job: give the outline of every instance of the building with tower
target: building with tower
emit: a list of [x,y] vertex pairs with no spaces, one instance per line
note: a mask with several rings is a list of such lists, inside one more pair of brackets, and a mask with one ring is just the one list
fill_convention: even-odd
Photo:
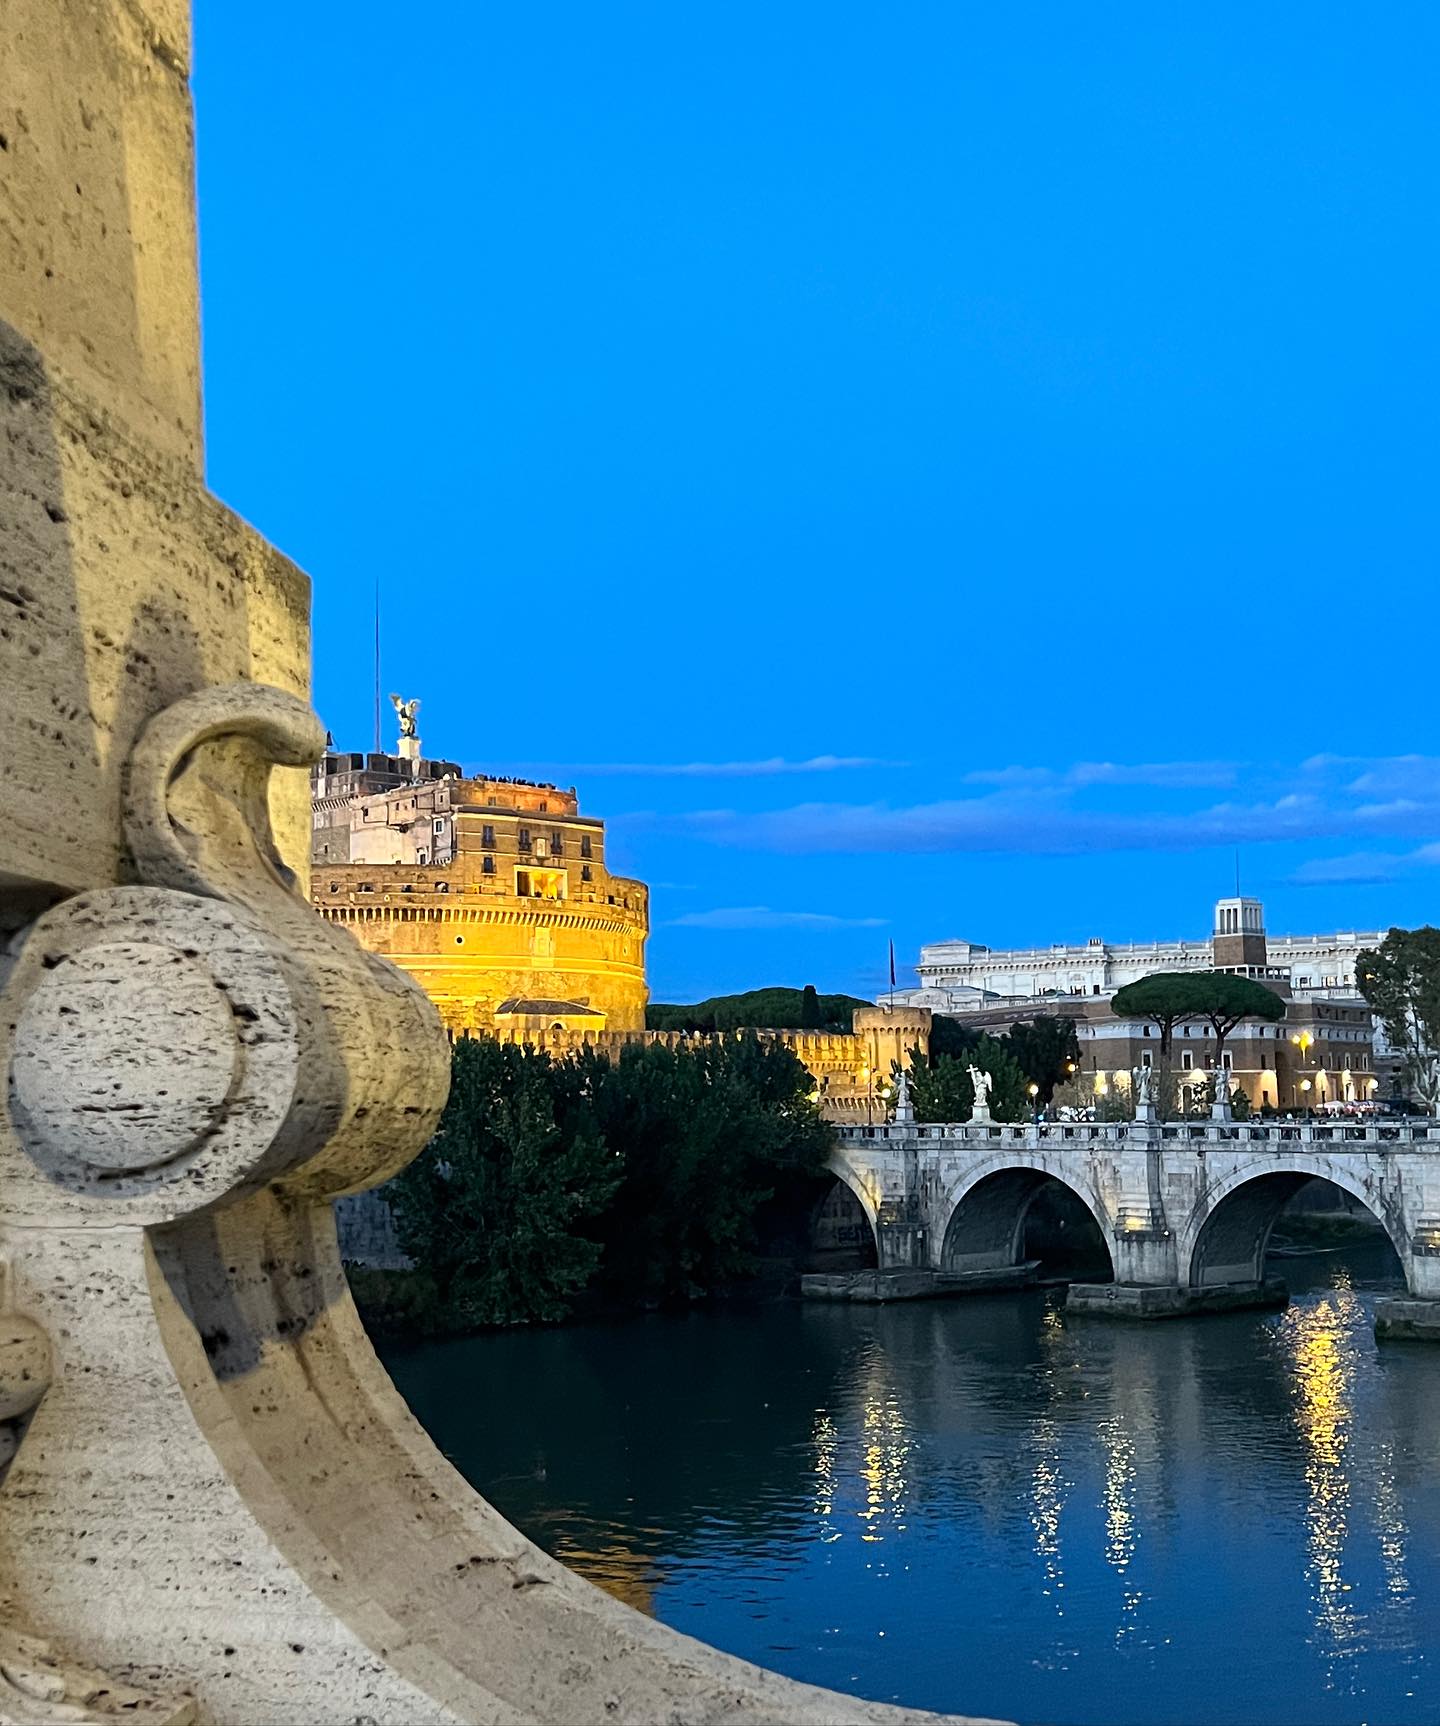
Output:
[[[1270,988],[1286,1002],[1285,1018],[1276,1025],[1242,1024],[1218,1054],[1231,1086],[1243,1089],[1255,1107],[1288,1110],[1371,1102],[1394,1094],[1397,1065],[1356,985],[1356,961],[1361,950],[1378,946],[1386,931],[1348,931],[1302,936],[1269,936],[1260,900],[1236,895],[1216,902],[1210,938],[1114,944],[1095,937],[1084,943],[1020,949],[994,949],[964,940],[922,945],[918,988],[896,992],[895,1001],[957,1018],[972,1027],[1002,1032],[1016,1021],[1050,1013],[1075,1020],[1082,1067],[1097,1092],[1127,1085],[1132,1070],[1156,1061],[1155,1028],[1116,1017],[1109,1004],[1117,989],[1157,972],[1221,970],[1248,976]],[[1181,1092],[1216,1078],[1214,1040],[1202,1022],[1177,1028],[1173,1057]]]
[[513,1030],[640,1032],[644,1027],[649,903],[644,883],[609,872],[603,820],[581,812],[575,788],[489,775],[466,776],[456,763],[424,758],[415,728],[415,703],[392,697],[402,726],[395,755],[328,752],[312,771],[312,899],[322,916],[349,927],[363,946],[390,959],[416,978],[437,1006],[451,1034]]
[[1350,931],[1304,936],[1268,936],[1261,901],[1236,895],[1216,902],[1210,937],[1117,944],[1094,936],[1085,942],[1019,949],[995,949],[969,941],[951,940],[923,945],[917,966],[920,988],[898,992],[896,998],[944,1012],[993,1000],[1031,1000],[1042,997],[1106,997],[1124,985],[1158,971],[1223,969],[1271,981],[1287,981],[1295,991],[1329,990],[1355,996],[1355,963],[1360,950],[1378,945],[1386,931]]

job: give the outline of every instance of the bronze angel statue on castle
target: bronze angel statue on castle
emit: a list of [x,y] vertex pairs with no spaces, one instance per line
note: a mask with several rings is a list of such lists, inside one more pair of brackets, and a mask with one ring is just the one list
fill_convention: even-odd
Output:
[[404,738],[413,737],[417,735],[416,716],[421,703],[417,697],[405,701],[397,694],[391,693],[390,698],[399,719],[400,735]]

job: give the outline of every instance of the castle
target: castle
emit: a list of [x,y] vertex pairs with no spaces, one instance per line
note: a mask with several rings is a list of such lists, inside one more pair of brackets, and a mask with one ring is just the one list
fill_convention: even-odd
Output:
[[[412,976],[435,1004],[451,1038],[484,1033],[561,1052],[586,1044],[614,1055],[629,1043],[686,1041],[685,1034],[645,1030],[648,893],[644,883],[608,872],[603,821],[580,813],[576,790],[509,777],[466,776],[456,763],[423,758],[413,716],[419,704],[392,697],[402,724],[395,755],[327,752],[311,771],[311,896],[322,917],[348,927],[363,947],[386,957]],[[894,1063],[907,1064],[913,1048],[927,1049],[931,1014],[924,1007],[886,1005],[857,1010],[850,1032],[755,1028],[791,1047],[815,1079],[815,1094],[829,1119],[857,1122],[884,1118],[884,1096]]]
[[649,931],[648,891],[642,882],[612,874],[606,866],[604,822],[580,813],[576,790],[511,778],[465,775],[456,763],[423,759],[414,729],[414,704],[395,700],[403,731],[394,755],[327,752],[312,770],[312,901],[324,918],[347,926],[366,949],[383,955],[415,978],[436,1005],[451,1036],[482,1032],[638,1032],[644,1029],[646,1000],[645,945]]

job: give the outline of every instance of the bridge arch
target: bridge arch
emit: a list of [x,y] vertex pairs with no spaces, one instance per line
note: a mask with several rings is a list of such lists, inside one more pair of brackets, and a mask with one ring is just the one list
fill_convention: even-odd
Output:
[[1414,1291],[1413,1262],[1403,1221],[1376,1204],[1375,1195],[1336,1158],[1296,1156],[1278,1164],[1275,1158],[1253,1159],[1208,1186],[1204,1201],[1188,1220],[1178,1245],[1182,1280],[1194,1289],[1262,1280],[1270,1234],[1289,1199],[1312,1178],[1327,1180],[1355,1198],[1383,1229],[1398,1258],[1409,1288]]
[[842,1148],[837,1146],[832,1148],[827,1161],[827,1172],[846,1188],[857,1202],[868,1226],[875,1251],[877,1264],[884,1264],[884,1255],[881,1245],[878,1215],[879,1198],[861,1173],[846,1157]]
[[1023,1262],[1027,1222],[1036,1201],[1047,1188],[1058,1187],[1082,1208],[1094,1226],[1095,1235],[1107,1261],[1107,1275],[1113,1279],[1112,1222],[1092,1189],[1057,1171],[1047,1158],[1011,1156],[990,1158],[971,1170],[946,1193],[941,1212],[945,1222],[940,1232],[939,1269],[951,1273],[996,1268]]

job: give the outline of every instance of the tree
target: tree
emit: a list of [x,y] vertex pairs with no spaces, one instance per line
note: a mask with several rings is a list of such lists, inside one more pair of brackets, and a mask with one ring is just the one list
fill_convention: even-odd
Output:
[[1017,1121],[1026,1118],[1031,1108],[1027,1077],[1010,1051],[1007,1040],[977,1035],[965,1057],[945,1053],[925,1055],[912,1051],[911,1088],[917,1120],[924,1122],[961,1122],[969,1119],[974,1103],[974,1092],[968,1069],[970,1063],[993,1076],[990,1104],[993,1117],[1001,1121]]
[[1257,1018],[1273,1022],[1283,1018],[1287,1005],[1278,994],[1251,979],[1230,972],[1213,971],[1155,973],[1117,990],[1110,1005],[1116,1018],[1147,1018],[1161,1028],[1160,1051],[1162,1065],[1168,1065],[1174,1026],[1181,1022],[1203,1020],[1210,1024],[1216,1043],[1214,1060],[1216,1071],[1222,1069],[1225,1039],[1243,1021]]
[[627,1046],[614,1064],[591,1050],[582,1055],[594,1116],[608,1143],[625,1146],[623,1179],[598,1228],[605,1249],[600,1281],[611,1296],[648,1303],[692,1298],[754,1269],[755,1215],[779,1184],[821,1174],[833,1139],[812,1096],[815,1081],[791,1049],[775,1041],[742,1034],[675,1049],[655,1045]]
[[1200,1017],[1200,1007],[1187,987],[1197,974],[1160,972],[1152,974],[1118,989],[1112,998],[1111,1007],[1115,1017],[1146,1019],[1156,1024],[1160,1032],[1160,1056],[1162,1063],[1169,1061],[1175,1025]]
[[934,1058],[946,1056],[966,1061],[971,1057],[984,1034],[980,1030],[970,1027],[948,1015],[936,1013],[932,1017],[928,1042],[930,1055]]
[[450,1096],[437,1132],[422,1155],[387,1188],[402,1245],[419,1268],[433,1279],[438,1306],[448,1324],[459,1327],[555,1320],[566,1315],[571,1297],[589,1281],[601,1258],[601,1245],[586,1229],[615,1193],[624,1168],[620,1152],[607,1146],[586,1104],[575,1063],[534,1049],[484,1038],[455,1043]]
[[1043,1108],[1050,1107],[1056,1088],[1079,1072],[1081,1058],[1074,1019],[1045,1014],[1027,1022],[1017,1022],[1012,1025],[1008,1039],[1010,1050],[1028,1080],[1038,1085],[1037,1104]]
[[1356,980],[1365,1000],[1380,1019],[1388,1042],[1400,1053],[1406,1080],[1428,1114],[1440,1113],[1440,930],[1428,925],[1411,931],[1392,926],[1379,948],[1363,950],[1356,959]]
[[823,1023],[822,1012],[818,996],[813,984],[806,984],[803,990],[799,1010],[799,1029],[821,1029]]

